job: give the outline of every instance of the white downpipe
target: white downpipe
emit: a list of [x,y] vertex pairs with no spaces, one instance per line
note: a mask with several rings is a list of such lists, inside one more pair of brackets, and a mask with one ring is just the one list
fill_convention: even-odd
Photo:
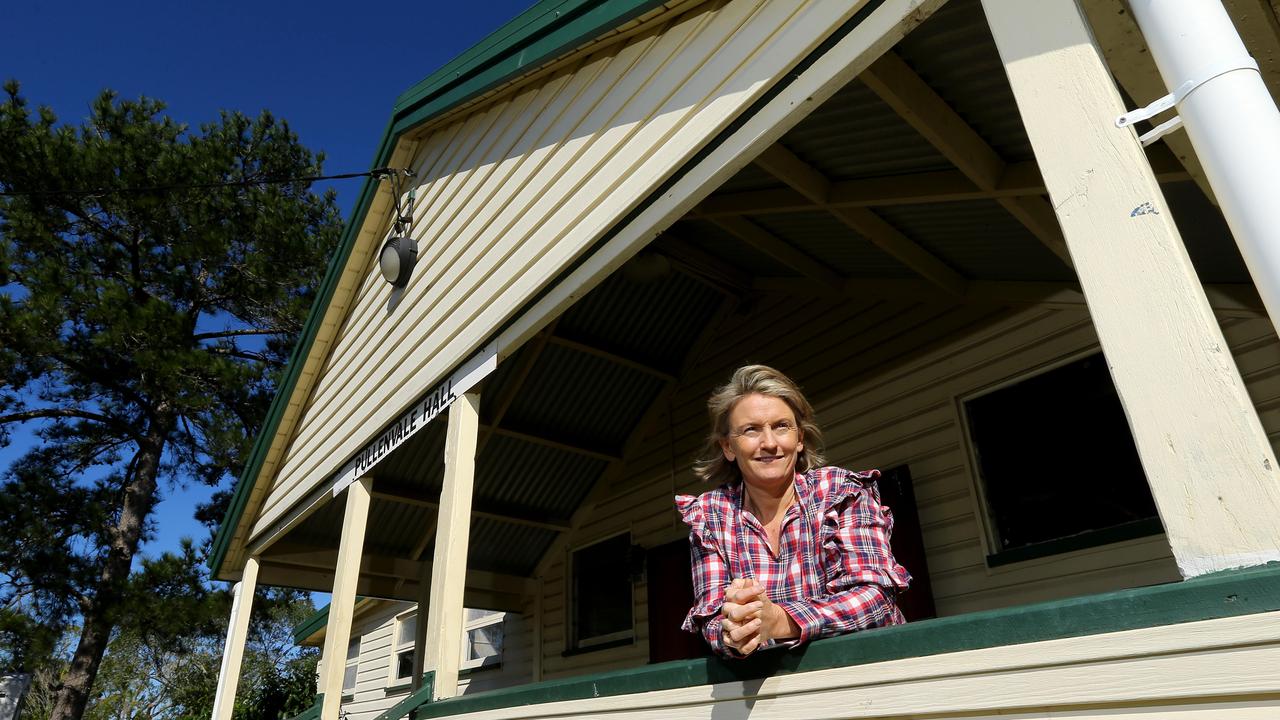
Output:
[[1251,59],[1220,0],[1129,0],[1132,11],[1167,87],[1174,91],[1191,82],[1195,87],[1180,100],[1176,108],[1274,326],[1280,319],[1280,114],[1257,69],[1231,69],[1249,65]]

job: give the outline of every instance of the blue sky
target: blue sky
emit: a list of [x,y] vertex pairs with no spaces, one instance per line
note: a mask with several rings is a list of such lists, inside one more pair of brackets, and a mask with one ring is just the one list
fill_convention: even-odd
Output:
[[[166,101],[169,115],[194,127],[217,117],[219,109],[238,110],[253,116],[265,108],[289,122],[304,144],[326,154],[327,174],[368,170],[397,95],[530,6],[536,0],[484,0],[477,2],[390,3],[277,0],[189,3],[124,0],[112,2],[15,0],[4,5],[0,50],[0,79],[18,79],[30,104],[51,106],[62,122],[77,123],[87,115],[90,101],[105,87],[132,99],[142,95]],[[205,488],[195,487],[170,493],[157,508],[158,538],[143,549],[148,554],[175,547],[183,535],[202,539],[205,531],[190,517],[196,503],[209,495]],[[333,183],[345,218],[359,191],[359,179]],[[32,440],[30,435],[15,431],[14,444],[0,451],[0,467],[6,467]]]

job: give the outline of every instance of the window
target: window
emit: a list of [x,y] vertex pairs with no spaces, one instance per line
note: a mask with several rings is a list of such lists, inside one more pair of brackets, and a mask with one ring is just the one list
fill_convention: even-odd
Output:
[[962,402],[994,551],[987,563],[997,565],[1162,532],[1154,505],[1125,416],[1102,354],[1096,353]]
[[395,625],[393,639],[392,684],[412,679],[414,647],[417,623],[416,610],[412,610],[397,616]]
[[473,669],[496,666],[501,663],[504,635],[504,625],[505,613],[484,610],[466,609],[463,630],[462,658],[460,668],[465,669]]
[[344,694],[354,691],[357,681],[358,670],[360,651],[360,639],[357,637],[350,640],[348,647],[346,658],[346,665],[343,678],[342,690]]
[[632,553],[630,533],[624,533],[575,551],[571,558],[571,577],[572,649],[582,649],[620,643],[633,637],[633,594],[631,577]]

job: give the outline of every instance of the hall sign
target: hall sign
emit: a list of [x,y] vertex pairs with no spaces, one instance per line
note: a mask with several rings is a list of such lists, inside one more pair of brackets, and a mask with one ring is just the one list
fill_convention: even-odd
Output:
[[410,408],[346,463],[333,479],[333,496],[337,495],[358,478],[363,476],[409,438],[443,413],[458,397],[476,385],[496,368],[497,362],[496,344],[491,344],[483,349],[428,392]]

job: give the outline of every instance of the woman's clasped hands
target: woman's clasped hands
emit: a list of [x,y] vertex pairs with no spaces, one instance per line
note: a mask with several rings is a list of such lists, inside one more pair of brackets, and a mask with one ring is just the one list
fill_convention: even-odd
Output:
[[726,589],[721,611],[721,623],[724,645],[746,656],[769,644],[770,640],[796,636],[798,628],[785,611],[770,600],[764,586],[755,578],[739,578],[733,579]]

